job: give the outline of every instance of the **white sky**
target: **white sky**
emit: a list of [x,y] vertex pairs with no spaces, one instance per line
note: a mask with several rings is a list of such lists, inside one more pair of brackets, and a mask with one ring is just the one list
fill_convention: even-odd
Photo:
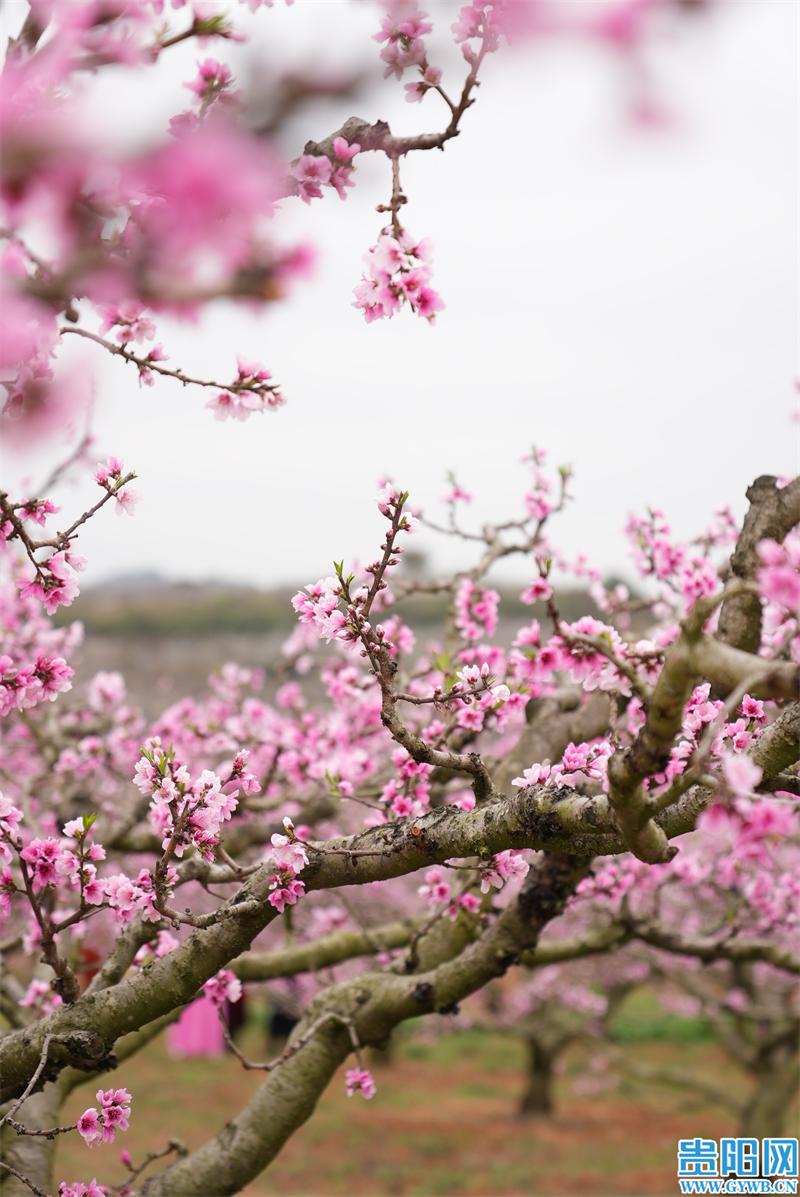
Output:
[[[98,377],[97,440],[139,471],[141,502],[134,519],[96,518],[80,537],[90,564],[87,584],[121,572],[155,569],[177,578],[241,579],[266,584],[311,580],[327,572],[333,557],[370,557],[382,532],[373,502],[376,477],[387,472],[432,511],[448,467],[477,495],[473,513],[480,519],[516,516],[525,475],[517,460],[533,440],[575,468],[574,501],[554,537],[569,554],[585,550],[604,571],[628,572],[622,528],[627,513],[652,504],[665,508],[680,535],[700,531],[717,505],[728,501],[741,514],[745,486],[759,473],[797,469],[797,425],[791,423],[797,312],[796,5],[794,0],[724,0],[714,19],[692,21],[659,52],[656,66],[677,116],[674,129],[648,134],[632,130],[622,117],[624,78],[612,56],[593,48],[546,45],[524,54],[497,54],[487,62],[477,103],[446,153],[414,154],[403,168],[408,228],[435,241],[435,284],[448,305],[433,328],[407,313],[369,327],[350,305],[362,258],[382,222],[373,207],[388,195],[388,164],[365,159],[346,204],[331,194],[308,209],[287,201],[282,227],[317,243],[321,254],[313,281],[296,285],[292,299],[254,317],[220,305],[196,328],[159,320],[159,335],[173,363],[194,374],[232,377],[237,351],[264,361],[284,387],[289,406],[243,424],[217,422],[203,407],[208,394],[164,379],[140,392],[133,369],[89,350]],[[261,10],[248,25],[262,31],[258,60],[377,65],[375,8],[342,0],[300,0],[292,9]],[[132,132],[187,106],[181,81],[193,77],[197,46],[171,50],[145,94],[126,72],[98,106],[108,126]],[[360,99],[305,113],[292,148],[330,133],[347,114],[387,118],[396,132],[441,127],[443,104],[432,95],[421,106],[405,104],[401,85],[389,81]],[[438,571],[462,560],[462,549],[422,535]],[[445,46],[450,7],[438,0],[428,5]],[[234,64],[249,52],[221,44],[207,51]],[[15,473],[40,473],[41,459],[15,462]],[[72,337],[69,353],[87,353]]]

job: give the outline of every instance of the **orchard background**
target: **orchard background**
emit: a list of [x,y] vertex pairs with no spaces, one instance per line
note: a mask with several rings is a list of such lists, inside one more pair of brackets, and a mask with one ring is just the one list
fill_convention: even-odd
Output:
[[797,1113],[800,497],[789,361],[793,312],[792,5],[714,0],[484,0],[455,4],[142,0],[15,0],[0,13],[8,45],[0,86],[2,285],[0,543],[0,1193],[89,1197],[231,1193],[656,1194],[673,1192],[679,1138],[790,1135]]

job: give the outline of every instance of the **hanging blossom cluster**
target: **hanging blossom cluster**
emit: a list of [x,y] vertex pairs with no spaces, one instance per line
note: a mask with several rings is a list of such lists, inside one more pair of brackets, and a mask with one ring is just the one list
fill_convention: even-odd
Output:
[[358,1092],[365,1100],[370,1100],[377,1091],[373,1076],[369,1070],[361,1068],[348,1069],[345,1075],[346,1094],[349,1098]]
[[405,230],[384,229],[365,257],[367,268],[354,292],[356,297],[354,306],[362,311],[367,323],[392,316],[406,304],[413,312],[432,323],[438,311],[444,308],[443,300],[430,284],[432,251],[429,241],[418,241]]
[[84,567],[85,559],[73,553],[60,551],[51,554],[45,561],[35,562],[36,574],[33,579],[20,581],[19,585],[23,596],[38,599],[43,605],[48,614],[54,614],[59,607],[70,606],[79,594],[78,571]]
[[126,1088],[97,1090],[96,1098],[100,1108],[92,1107],[85,1110],[78,1120],[77,1125],[78,1132],[86,1144],[91,1147],[101,1143],[113,1143],[117,1133],[127,1130],[129,1126],[130,1108],[132,1097]]
[[[499,23],[501,9],[507,7],[491,0],[462,9],[457,23],[452,26],[454,36],[471,68],[464,85],[457,105],[443,88],[441,69],[429,61],[425,39],[434,28],[415,0],[384,0],[385,14],[375,38],[381,45],[380,58],[385,65],[384,76],[402,79],[406,71],[414,69],[418,78],[404,85],[407,101],[421,102],[429,92],[438,94],[449,110],[451,121],[439,144],[457,132],[459,117],[473,101],[470,97],[477,80],[477,72],[484,55],[496,49],[499,42],[493,27]],[[367,322],[391,317],[404,307],[432,323],[445,304],[431,284],[431,249],[427,241],[414,238],[400,222],[400,209],[407,202],[400,185],[399,155],[387,147],[386,151],[392,162],[393,182],[391,199],[378,210],[391,213],[391,223],[384,227],[365,257],[366,269],[354,290],[354,306],[362,312]]]

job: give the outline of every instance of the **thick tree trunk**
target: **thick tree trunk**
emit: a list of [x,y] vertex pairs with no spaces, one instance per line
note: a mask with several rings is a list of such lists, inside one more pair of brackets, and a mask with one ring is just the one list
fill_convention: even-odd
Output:
[[758,1138],[781,1136],[785,1132],[791,1104],[797,1094],[799,1077],[798,1058],[796,1051],[783,1052],[780,1059],[770,1061],[770,1065],[758,1074],[754,1090],[745,1107],[740,1125],[740,1133],[745,1136]]
[[550,1117],[554,1109],[554,1071],[555,1055],[547,1050],[535,1039],[529,1037],[526,1041],[527,1057],[527,1078],[526,1087],[520,1099],[518,1107],[518,1116],[522,1118],[541,1117]]

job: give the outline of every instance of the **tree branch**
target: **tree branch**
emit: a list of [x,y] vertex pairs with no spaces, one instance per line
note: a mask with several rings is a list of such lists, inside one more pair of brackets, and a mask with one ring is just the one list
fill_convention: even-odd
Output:
[[796,763],[800,757],[800,703],[796,701],[779,714],[773,723],[766,727],[753,748],[751,754],[753,760],[761,768],[765,778],[773,777]]
[[800,974],[800,959],[773,941],[757,939],[745,940],[705,938],[684,936],[650,924],[639,924],[634,922],[628,927],[631,937],[655,947],[675,954],[695,957],[705,962],[724,960],[739,962],[764,961],[789,973]]
[[682,625],[679,636],[669,649],[654,689],[644,725],[631,746],[615,752],[608,762],[609,800],[618,817],[623,836],[631,851],[646,863],[657,863],[669,860],[674,854],[661,827],[652,817],[658,806],[644,789],[642,782],[667,768],[675,739],[681,730],[685,707],[695,685],[702,679],[707,679],[726,696],[746,681],[753,697],[790,698],[800,694],[800,668],[792,662],[770,661],[720,642],[703,633],[704,626],[720,600],[719,596],[708,596],[697,601]]
[[292,976],[302,972],[319,970],[357,957],[376,954],[407,945],[425,921],[422,917],[383,925],[360,931],[340,931],[305,944],[295,945],[269,952],[243,954],[230,968],[243,981],[264,981],[280,977]]
[[[519,896],[473,944],[453,960],[447,960],[425,973],[407,977],[373,972],[350,982],[330,987],[312,1003],[288,1044],[301,1039],[324,1011],[338,1011],[352,1020],[360,1044],[381,1042],[400,1021],[434,1011],[445,1012],[465,996],[506,971],[526,948],[534,946],[543,927],[560,913],[579,880],[587,873],[589,861],[566,857],[546,857],[533,867]],[[210,1193],[236,1192],[272,1161],[292,1133],[309,1117],[326,1085],[350,1051],[351,1041],[344,1027],[329,1023],[279,1068],[270,1073],[243,1110],[217,1136],[144,1186],[144,1197],[198,1197]]]
[[[757,545],[762,539],[773,539],[781,543],[789,531],[800,522],[800,477],[794,479],[787,487],[779,488],[775,476],[763,475],[756,479],[746,492],[750,505],[738,540],[730,560],[731,573],[734,577],[747,581],[755,578],[759,563]],[[762,605],[760,596],[745,590],[732,596],[722,605],[717,636],[722,643],[753,653],[758,651],[761,639]]]

